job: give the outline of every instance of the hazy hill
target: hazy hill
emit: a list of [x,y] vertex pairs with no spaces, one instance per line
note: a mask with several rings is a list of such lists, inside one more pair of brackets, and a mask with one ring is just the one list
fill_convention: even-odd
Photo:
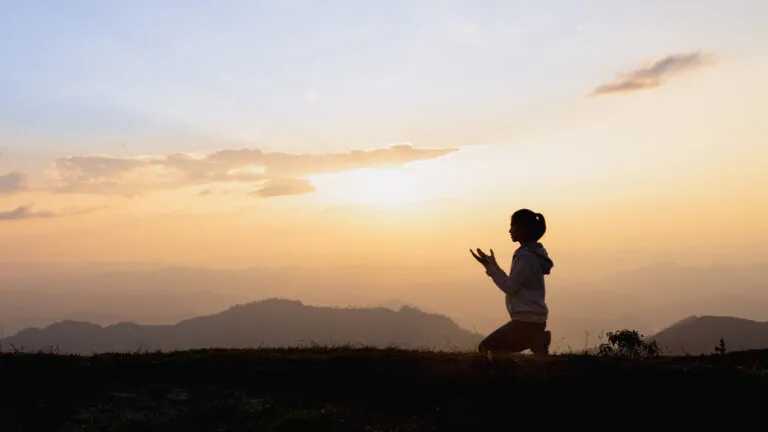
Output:
[[653,336],[659,344],[672,354],[710,354],[723,338],[729,350],[741,350],[764,349],[768,348],[768,322],[760,322],[741,318],[718,316],[692,316],[676,323]]
[[407,306],[395,311],[385,308],[330,308],[306,306],[298,301],[274,299],[238,305],[216,314],[188,319],[173,325],[142,325],[131,323],[122,323],[104,327],[96,324],[74,321],[63,321],[41,329],[33,328],[23,330],[14,336],[5,339],[4,346],[25,350],[44,350],[53,348],[63,353],[82,353],[147,350],[160,350],[165,351],[210,348],[284,347],[293,346],[353,344],[380,347],[394,346],[409,349],[425,348],[474,350],[483,336],[462,329],[449,318],[424,312]]
[[438,313],[429,309],[413,303],[405,301],[400,299],[395,298],[386,301],[380,302],[369,307],[376,308],[386,308],[391,310],[398,311],[405,307],[410,308],[421,310],[421,311],[426,313],[433,314]]

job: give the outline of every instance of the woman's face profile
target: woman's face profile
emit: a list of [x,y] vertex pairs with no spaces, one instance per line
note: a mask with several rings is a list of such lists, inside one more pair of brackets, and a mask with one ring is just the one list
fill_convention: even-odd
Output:
[[512,241],[519,241],[520,239],[521,230],[514,223],[510,222],[510,227],[509,231]]

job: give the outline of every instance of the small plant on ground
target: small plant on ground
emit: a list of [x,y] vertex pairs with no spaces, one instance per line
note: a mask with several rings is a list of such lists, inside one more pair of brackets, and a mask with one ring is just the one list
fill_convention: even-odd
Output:
[[603,356],[618,356],[636,358],[643,358],[656,357],[660,354],[660,350],[655,340],[646,341],[643,336],[636,330],[630,330],[626,329],[615,332],[609,332],[606,334],[608,342],[600,345],[599,350],[599,354]]
[[719,343],[714,349],[715,353],[719,355],[723,355],[727,352],[727,348],[725,342],[723,338],[721,338]]

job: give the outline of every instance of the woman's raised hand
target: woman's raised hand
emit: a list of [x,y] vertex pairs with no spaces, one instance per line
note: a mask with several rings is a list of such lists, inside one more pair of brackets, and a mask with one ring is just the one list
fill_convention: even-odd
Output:
[[485,254],[482,250],[478,248],[477,251],[477,255],[471,248],[470,251],[474,258],[485,267],[493,266],[497,265],[495,258],[495,255],[492,249],[490,249],[490,255]]

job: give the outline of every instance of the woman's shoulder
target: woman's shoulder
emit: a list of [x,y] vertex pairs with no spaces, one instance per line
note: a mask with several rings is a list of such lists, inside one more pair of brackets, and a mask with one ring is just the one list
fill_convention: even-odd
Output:
[[536,258],[535,253],[529,249],[528,248],[520,247],[514,252],[513,256],[513,260],[519,260],[524,259],[522,260],[534,259]]

